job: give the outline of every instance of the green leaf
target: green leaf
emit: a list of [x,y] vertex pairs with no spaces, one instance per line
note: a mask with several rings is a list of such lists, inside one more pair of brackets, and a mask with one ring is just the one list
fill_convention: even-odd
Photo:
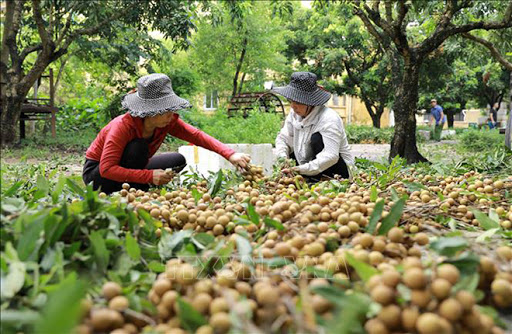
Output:
[[210,195],[213,197],[215,197],[218,192],[220,191],[221,187],[224,177],[222,170],[219,170],[216,175],[216,178],[213,187],[210,188]]
[[[14,261],[9,264],[9,271],[7,275],[1,277],[0,293],[2,300],[11,298],[15,296],[22,288],[25,282],[26,267],[25,263],[18,261]],[[3,320],[3,313],[2,315],[2,322]]]
[[468,247],[468,243],[465,238],[458,236],[453,237],[441,237],[434,241],[430,243],[430,248],[437,252],[438,254],[450,257],[454,255],[458,252]]
[[400,198],[398,194],[394,188],[390,188],[391,196],[392,201],[396,203]]
[[351,294],[347,294],[340,288],[332,286],[320,286],[312,288],[313,292],[327,299],[336,306],[335,315],[333,319],[326,323],[327,333],[364,333],[363,324],[370,309],[372,302],[368,295],[357,292]]
[[125,245],[127,253],[132,259],[136,261],[140,260],[141,252],[141,251],[136,239],[133,238],[130,232],[129,231],[126,235]]
[[428,188],[422,184],[417,182],[405,181],[404,179],[403,183],[409,190],[411,192],[424,190],[428,190]]
[[476,254],[469,252],[464,252],[457,257],[445,260],[444,263],[448,263],[452,264],[457,267],[462,275],[469,275],[474,273],[478,271],[478,269],[480,262],[480,258]]
[[162,235],[159,243],[158,244],[158,251],[160,256],[162,260],[167,260],[173,257],[174,253],[178,251],[180,247],[184,242],[185,238],[189,238],[192,234],[194,230],[181,230],[173,234],[169,234],[166,230],[162,230]]
[[99,231],[93,231],[89,237],[95,257],[95,260],[99,270],[105,273],[109,263],[109,253],[106,247],[105,240],[102,235]]
[[200,327],[208,323],[207,322],[203,315],[194,308],[188,303],[184,301],[181,297],[178,297],[179,317],[181,324],[185,329],[189,331],[194,332]]
[[487,242],[488,240],[489,239],[501,229],[498,228],[494,228],[486,231],[476,238],[476,242],[483,243]]
[[400,219],[405,205],[405,200],[406,199],[402,198],[395,202],[395,203],[391,208],[390,212],[386,217],[382,219],[382,223],[379,229],[378,234],[379,235],[386,235],[388,231],[396,225]]
[[9,197],[15,194],[18,190],[24,183],[24,181],[19,180],[9,187],[3,194],[4,199],[6,198],[4,197]]
[[372,185],[370,195],[370,201],[375,202],[378,198],[378,193],[376,185]]
[[166,272],[165,271],[165,265],[159,262],[155,261],[151,261],[148,265],[148,268],[152,271],[158,273]]
[[37,254],[42,243],[41,233],[44,228],[44,222],[43,222],[46,218],[46,216],[41,216],[33,220],[27,224],[29,224],[25,229],[22,234],[18,242],[17,247],[17,252],[19,257],[21,261],[25,261],[29,259],[35,260],[38,258]]
[[271,227],[280,231],[284,230],[284,228],[283,224],[277,221],[272,219],[269,217],[265,217],[264,220],[264,224],[269,227]]
[[480,225],[484,230],[488,230],[496,228],[500,229],[500,225],[499,222],[495,221],[489,217],[484,213],[475,208],[470,208],[470,210],[474,215],[477,220],[480,224]]
[[252,223],[259,225],[260,221],[260,217],[258,213],[256,211],[254,206],[249,202],[247,202],[247,214]]
[[364,262],[358,260],[351,254],[347,252],[345,256],[349,265],[353,267],[356,271],[359,277],[365,282],[366,282],[373,276],[379,273],[377,269],[370,265]]
[[384,200],[380,200],[376,202],[374,209],[371,215],[370,216],[369,223],[366,228],[366,231],[371,234],[373,234],[374,233],[379,220],[380,220],[384,206]]
[[470,273],[472,274],[463,275],[458,281],[453,288],[453,291],[456,292],[462,290],[469,291],[467,292],[475,293],[476,289],[477,289],[480,277],[478,272],[474,271],[476,272]]
[[85,191],[72,180],[73,179],[67,178],[66,181],[66,183],[71,190],[77,195],[82,197],[85,198]]
[[73,329],[80,320],[82,309],[80,301],[85,295],[86,289],[85,284],[81,281],[77,281],[74,275],[69,275],[49,296],[48,301],[44,308],[43,314],[39,321],[35,324],[36,332],[41,333],[71,333]]
[[16,325],[23,324],[30,324],[34,323],[40,319],[40,314],[37,312],[29,310],[18,310],[8,309],[6,310],[2,310],[2,314],[1,322],[2,320],[2,325],[7,324],[12,324]]
[[254,263],[257,264],[262,264],[268,267],[273,269],[276,268],[280,268],[290,264],[293,264],[293,262],[284,258],[280,257],[276,257],[268,259],[267,258],[263,258],[257,257],[259,258],[254,259]]
[[205,233],[198,233],[192,237],[192,240],[196,246],[200,249],[203,249],[215,241],[215,237],[209,234]]
[[241,262],[246,263],[251,263],[252,261],[252,248],[250,242],[245,238],[240,235],[236,237],[236,240],[237,250],[240,257]]
[[44,175],[40,174],[37,175],[36,184],[37,188],[42,191],[45,195],[48,194],[49,188],[49,183],[47,179]]
[[194,199],[196,206],[198,202],[201,199],[202,195],[196,188],[193,188],[191,191],[191,193]]

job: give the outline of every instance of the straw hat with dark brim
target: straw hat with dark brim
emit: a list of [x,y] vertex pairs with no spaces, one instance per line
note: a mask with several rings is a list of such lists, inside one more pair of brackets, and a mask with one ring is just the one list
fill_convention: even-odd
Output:
[[294,72],[291,77],[291,82],[286,86],[273,88],[272,91],[283,96],[288,99],[305,105],[314,106],[323,105],[329,101],[331,94],[317,85],[317,77],[314,73],[308,72]]
[[153,116],[170,112],[175,112],[184,109],[190,108],[191,104],[186,100],[176,95],[173,90],[170,78],[166,74],[154,73],[140,78],[137,82],[137,91],[126,95],[122,101],[122,107],[127,110],[132,116],[141,118]]

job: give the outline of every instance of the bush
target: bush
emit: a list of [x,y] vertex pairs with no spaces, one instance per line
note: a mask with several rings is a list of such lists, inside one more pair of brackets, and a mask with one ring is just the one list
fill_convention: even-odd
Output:
[[495,130],[486,130],[468,129],[459,136],[460,140],[460,144],[461,148],[469,151],[476,152],[488,151],[490,149],[494,147],[499,146],[504,144],[504,140],[503,136],[499,134],[499,131]]
[[104,112],[106,101],[102,98],[98,98],[91,100],[74,98],[76,99],[70,99],[65,105],[61,106],[57,116],[57,125],[59,129],[66,131],[78,131],[92,128],[96,130],[100,129],[110,121],[109,116]]
[[392,128],[384,128],[378,129],[374,127],[370,126],[360,125],[346,125],[345,128],[348,140],[350,144],[379,144],[390,143],[392,138],[394,129]]
[[212,115],[208,115],[194,109],[191,112],[182,114],[182,118],[188,123],[196,127],[224,143],[248,143],[252,144],[269,143],[274,144],[277,135],[282,125],[282,116],[273,113],[251,112],[247,118],[240,116],[229,117],[224,109],[219,109]]

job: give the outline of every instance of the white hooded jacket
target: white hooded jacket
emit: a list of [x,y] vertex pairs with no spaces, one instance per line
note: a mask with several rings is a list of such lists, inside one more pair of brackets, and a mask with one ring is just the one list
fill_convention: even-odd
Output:
[[[298,163],[298,170],[300,174],[310,176],[317,175],[337,163],[341,155],[350,172],[354,163],[341,117],[333,110],[324,106],[316,106],[309,115],[304,118],[298,115],[294,112],[290,112],[287,117],[283,126],[276,139],[276,149],[278,158],[282,157],[288,158],[293,152]],[[324,149],[313,160],[313,153],[310,146],[311,136],[317,132],[321,133],[324,145]]]

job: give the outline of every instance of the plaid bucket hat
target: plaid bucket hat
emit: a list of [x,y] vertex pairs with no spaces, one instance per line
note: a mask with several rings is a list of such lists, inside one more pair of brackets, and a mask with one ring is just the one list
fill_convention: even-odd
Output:
[[176,95],[172,88],[171,80],[167,75],[159,73],[154,73],[139,78],[137,82],[137,91],[127,94],[122,101],[122,107],[127,110],[132,116],[144,118],[188,108],[192,105],[186,100]]
[[319,86],[317,84],[317,77],[314,73],[308,72],[294,72],[291,76],[291,82],[286,86],[273,88],[272,91],[283,96],[288,99],[305,105],[314,106],[324,105],[330,98],[331,94]]

